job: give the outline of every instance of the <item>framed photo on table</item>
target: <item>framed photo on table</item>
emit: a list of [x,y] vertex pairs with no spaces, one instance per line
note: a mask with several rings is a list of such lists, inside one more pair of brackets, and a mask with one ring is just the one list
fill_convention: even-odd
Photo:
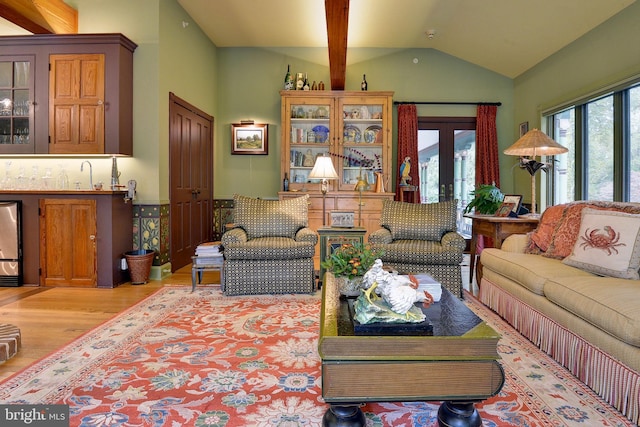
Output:
[[331,227],[346,228],[350,228],[354,227],[354,211],[332,211],[330,213],[331,223]]
[[231,124],[231,133],[232,149],[231,154],[246,155],[268,155],[268,124]]
[[517,216],[520,209],[522,199],[522,195],[505,195],[503,201],[503,203],[513,203],[514,205],[511,216]]
[[498,209],[495,214],[495,216],[502,217],[506,217],[510,216],[510,214],[515,205],[516,204],[512,203],[503,202],[501,206]]

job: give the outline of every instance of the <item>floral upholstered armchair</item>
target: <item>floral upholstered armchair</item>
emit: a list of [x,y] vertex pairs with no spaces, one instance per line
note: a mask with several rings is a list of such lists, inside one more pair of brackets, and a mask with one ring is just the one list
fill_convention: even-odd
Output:
[[313,258],[318,237],[317,233],[308,227],[308,195],[282,201],[257,199],[235,195],[233,212],[234,220],[233,226],[223,234],[221,240],[224,250],[224,261],[221,279],[223,292],[227,295],[301,293],[310,293],[315,290]]
[[383,251],[381,258],[384,265],[404,274],[413,273],[428,273],[455,295],[461,298],[462,292],[461,264],[466,244],[464,238],[456,232],[456,214],[457,201],[450,201],[427,204],[416,204],[384,200],[380,222],[381,228],[371,233],[368,240],[372,247]]

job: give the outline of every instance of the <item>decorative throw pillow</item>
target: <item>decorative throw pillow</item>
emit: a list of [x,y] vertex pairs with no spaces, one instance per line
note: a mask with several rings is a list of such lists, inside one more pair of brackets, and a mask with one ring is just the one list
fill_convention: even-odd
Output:
[[561,219],[558,223],[554,231],[551,244],[543,256],[558,259],[562,259],[570,255],[577,240],[582,216],[582,211],[587,208],[599,210],[616,211],[636,214],[640,213],[638,204],[614,202],[602,201],[577,201],[568,204]]
[[440,241],[445,232],[456,231],[456,212],[457,200],[427,204],[415,204],[388,200],[384,200],[380,222],[381,226],[389,229],[394,240],[403,239],[421,240]]
[[562,218],[566,205],[557,205],[546,208],[540,219],[540,221],[536,229],[531,233],[530,238],[537,248],[531,248],[531,253],[535,252],[539,253],[540,251],[544,252],[547,251],[552,241],[554,230]]
[[582,211],[582,216],[578,236],[571,255],[564,259],[563,263],[600,275],[629,279],[640,279],[639,271],[640,265],[640,215],[629,214],[620,212],[587,208]]
[[308,225],[308,202],[309,194],[292,199],[278,200],[272,200],[256,199],[238,195],[234,195],[234,223],[246,231],[249,239],[261,237],[289,237],[294,238],[296,233],[299,229]]

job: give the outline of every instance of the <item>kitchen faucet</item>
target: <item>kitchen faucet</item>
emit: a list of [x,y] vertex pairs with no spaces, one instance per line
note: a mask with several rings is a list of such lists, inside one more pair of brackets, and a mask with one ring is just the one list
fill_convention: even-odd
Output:
[[83,171],[83,169],[84,163],[88,163],[89,167],[90,181],[90,185],[89,189],[91,190],[93,189],[92,174],[92,167],[91,163],[87,160],[81,163],[81,167],[80,169],[82,173]]

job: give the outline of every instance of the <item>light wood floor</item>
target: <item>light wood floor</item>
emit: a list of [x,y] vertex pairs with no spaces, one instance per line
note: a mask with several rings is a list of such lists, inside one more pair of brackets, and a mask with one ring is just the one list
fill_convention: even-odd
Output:
[[[191,288],[191,265],[187,265],[162,281],[152,281],[143,285],[133,285],[127,283],[113,289],[49,287],[36,287],[0,288],[0,323],[8,323],[16,326],[21,330],[22,340],[22,347],[16,355],[4,363],[0,362],[0,381],[33,363],[111,318],[121,311],[133,305],[166,284],[182,284]],[[475,294],[478,290],[475,281],[470,287],[468,280],[468,254],[463,263],[463,286]],[[213,271],[203,273],[202,283],[220,283],[219,272]]]
[[[133,305],[166,284],[182,284],[191,288],[191,265],[188,265],[162,281],[151,280],[147,284],[139,285],[124,284],[113,289],[50,287],[29,287],[25,286],[16,288],[0,287],[0,322],[15,325],[21,330],[22,347],[16,355],[4,363],[0,362],[0,380],[5,378],[33,363],[111,318],[121,311]],[[204,272],[201,283],[220,283],[218,272]]]

